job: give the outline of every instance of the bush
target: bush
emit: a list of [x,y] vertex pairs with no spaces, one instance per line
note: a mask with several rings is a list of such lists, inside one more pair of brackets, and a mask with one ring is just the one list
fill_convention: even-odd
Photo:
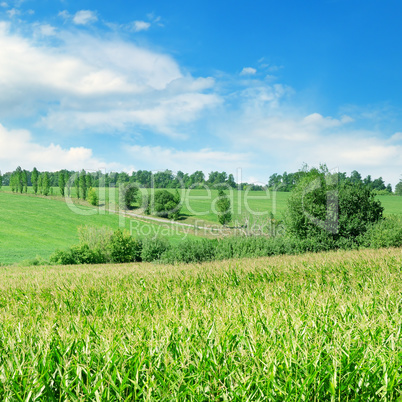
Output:
[[91,187],[88,192],[87,197],[88,202],[92,205],[95,206],[97,206],[99,202],[99,199],[97,193],[95,189]]
[[355,239],[365,233],[368,227],[382,218],[383,208],[380,202],[376,200],[373,192],[362,184],[345,181],[339,184],[337,174],[330,174],[324,165],[320,170],[312,169],[298,184],[292,192],[288,202],[288,213],[286,217],[286,227],[287,233],[300,239],[315,238],[321,243],[328,243],[331,248],[339,241],[344,243],[348,239]]
[[106,260],[109,261],[111,260],[110,255],[110,250],[108,246],[110,244],[111,238],[113,235],[113,230],[110,228],[105,226],[101,227],[87,226],[88,225],[78,227],[78,232],[80,244],[87,244],[91,249],[95,249],[100,251],[104,255]]
[[86,244],[79,244],[81,245],[74,246],[67,250],[57,250],[50,258],[50,262],[54,264],[66,265],[81,264],[99,264],[107,262],[104,256],[100,250],[92,249]]
[[139,240],[140,245],[141,249],[141,260],[145,262],[150,262],[159,260],[164,253],[171,247],[170,243],[164,238],[155,237],[157,238],[143,238]]
[[381,221],[375,224],[372,224],[368,229],[366,233],[359,238],[359,242],[362,247],[373,248],[396,247],[402,247],[402,217],[394,215],[392,216],[388,216]]
[[132,262],[136,261],[140,261],[141,245],[126,231],[117,230],[113,234],[107,247],[109,249],[111,262],[120,263]]
[[177,262],[190,263],[196,263],[206,261],[210,261],[215,259],[216,240],[210,240],[206,239],[194,240],[187,239],[187,240],[181,242],[170,248],[160,257],[160,261],[166,263],[173,263]]
[[179,218],[181,207],[181,202],[180,195],[176,189],[176,194],[172,194],[172,193],[166,190],[159,190],[155,192],[153,199],[149,196],[145,196],[142,201],[142,205],[146,214],[152,214],[161,217],[175,220]]

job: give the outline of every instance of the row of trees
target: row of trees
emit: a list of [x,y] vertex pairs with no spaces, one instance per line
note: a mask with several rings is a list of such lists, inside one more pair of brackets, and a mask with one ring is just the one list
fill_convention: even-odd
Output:
[[[75,187],[75,193],[77,198],[87,199],[89,194],[91,195],[90,202],[95,205],[94,196],[95,192],[89,192],[93,186],[93,176],[83,170],[80,172],[74,172],[63,170],[55,173],[51,172],[39,172],[35,167],[32,172],[22,169],[19,165],[17,169],[9,174],[8,184],[13,192],[27,193],[28,186],[31,186],[35,195],[38,194],[48,196],[49,194],[53,194],[53,187],[58,187],[61,195],[71,195],[71,188]],[[53,180],[57,176],[57,183]]]
[[[116,172],[104,173],[100,171],[87,173],[84,174],[91,176],[91,187],[116,187],[123,183],[135,183],[144,188],[190,188],[194,188],[206,186],[214,186],[218,184],[224,184],[232,188],[238,187],[234,179],[233,173],[229,175],[225,172],[212,171],[209,174],[207,179],[202,171],[197,171],[192,174],[183,173],[181,170],[175,174],[170,170],[155,172],[144,170],[138,170],[130,175],[125,172]],[[50,187],[60,187],[60,182],[68,183],[69,178],[78,174],[78,172],[65,170],[54,172],[47,172]],[[33,172],[23,170],[26,177],[26,183],[28,187],[33,186]],[[254,191],[263,190],[263,186],[259,185],[245,183],[241,183],[240,188],[244,189],[251,186]],[[6,172],[3,177],[3,184],[7,186],[11,185],[11,177],[14,172]],[[84,171],[79,173],[81,175]]]
[[[284,172],[282,175],[275,173],[269,177],[268,186],[270,188],[276,189],[278,191],[291,192],[297,185],[297,184],[307,176],[309,172],[307,164],[302,169],[294,173],[290,173]],[[386,185],[382,177],[374,179],[369,175],[363,179],[359,171],[353,170],[349,176],[344,172],[337,172],[337,182],[342,183],[347,181],[353,184],[362,184],[371,190],[392,193],[392,187],[390,183]]]
[[[192,174],[184,173],[180,171],[175,175],[171,170],[167,170],[155,173],[145,170],[138,170],[130,175],[125,172],[116,172],[104,173],[100,171],[93,172],[61,170],[56,172],[40,172],[35,168],[31,171],[23,170],[19,167],[13,172],[8,172],[0,176],[0,185],[11,186],[13,191],[24,192],[30,186],[34,187],[34,192],[46,195],[52,192],[52,187],[59,187],[62,196],[66,187],[69,192],[71,187],[77,188],[77,196],[86,199],[90,187],[116,187],[123,183],[135,183],[144,188],[183,188],[210,186],[216,186],[220,183],[232,188],[249,189],[256,191],[265,189],[260,185],[245,183],[236,184],[233,175],[225,172],[211,171],[207,179],[202,171],[197,171]],[[272,174],[269,178],[268,183],[269,188],[287,192],[291,191],[306,175],[309,167],[305,166],[295,173]],[[392,193],[391,183],[386,185],[382,177],[374,179],[369,175],[363,178],[359,172],[355,170],[349,176],[344,172],[337,173],[339,182],[349,181],[354,184],[362,184],[377,192]],[[402,195],[402,180],[395,188],[395,194]],[[70,177],[75,177],[71,183]]]

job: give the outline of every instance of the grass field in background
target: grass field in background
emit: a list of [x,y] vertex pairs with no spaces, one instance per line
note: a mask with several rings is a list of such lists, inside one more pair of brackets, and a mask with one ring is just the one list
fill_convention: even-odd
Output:
[[[158,233],[169,236],[170,240],[174,242],[183,239],[183,229],[167,224],[146,223],[121,217],[114,213],[110,213],[106,210],[102,216],[96,208],[83,205],[77,205],[75,210],[71,210],[65,202],[60,199],[55,199],[22,194],[11,194],[0,191],[0,263],[5,264],[17,262],[39,256],[46,259],[58,248],[64,249],[78,242],[78,227],[82,225],[107,226],[113,229],[124,228],[128,230],[132,229],[134,237],[140,234],[153,236]],[[81,215],[76,212],[94,212],[94,215]]]
[[58,267],[0,267],[0,400],[269,400],[273,401],[400,400],[402,389],[402,286],[402,249],[336,252],[210,263],[206,264],[169,266],[146,264]]
[[[57,248],[66,248],[78,242],[77,228],[81,225],[108,226],[116,230],[121,224],[130,231],[130,221],[133,236],[159,234],[169,237],[172,242],[180,241],[186,235],[192,237],[193,233],[189,228],[181,228],[180,226],[139,220],[121,219],[116,213],[118,202],[118,188],[100,189],[101,198],[99,210],[92,208],[85,201],[73,199],[78,208],[82,210],[98,212],[94,215],[86,216],[79,215],[70,209],[60,195],[58,188],[53,188],[53,195],[46,197],[32,195],[32,188],[28,188],[28,194],[11,194],[6,186],[0,190],[0,263],[7,264],[34,258],[38,256],[46,259]],[[272,212],[277,218],[281,219],[286,209],[289,193],[257,192],[234,191],[230,193],[234,215],[232,225],[243,224],[246,216],[251,216],[255,213],[266,213],[260,219],[267,218],[267,212]],[[182,190],[183,203],[181,223],[204,225],[214,225],[220,227],[211,205],[217,197],[217,190],[208,191],[204,190]],[[392,196],[378,196],[385,209],[385,214],[402,214],[402,197]],[[199,230],[196,235],[209,236],[206,232]],[[72,196],[75,197],[75,190],[72,188]]]

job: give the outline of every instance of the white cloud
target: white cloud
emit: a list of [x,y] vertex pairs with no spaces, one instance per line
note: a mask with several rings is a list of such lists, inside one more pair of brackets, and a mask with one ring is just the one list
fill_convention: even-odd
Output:
[[9,10],[7,10],[8,17],[12,18],[17,15],[20,15],[20,11],[17,9],[13,8]]
[[98,17],[96,16],[95,12],[88,10],[80,10],[75,14],[73,18],[73,22],[78,25],[86,25],[97,21]]
[[39,24],[35,26],[35,32],[41,36],[55,36],[57,31],[56,28],[48,24],[45,24],[41,25]]
[[68,149],[64,149],[58,145],[52,143],[47,146],[40,145],[34,142],[30,132],[26,130],[7,130],[4,126],[0,124],[0,152],[1,168],[3,172],[15,170],[16,164],[20,164],[24,169],[31,169],[35,166],[40,170],[46,170],[53,171],[67,168],[77,170],[84,169],[98,169],[105,166],[105,163],[93,157],[91,149],[80,147],[72,147]]
[[65,19],[65,20],[70,18],[70,15],[68,11],[66,10],[62,10],[64,11],[60,11],[58,14],[58,16],[64,19]]
[[251,67],[244,67],[241,72],[240,75],[255,75],[257,71],[255,68]]
[[296,116],[283,107],[273,113],[267,108],[259,113],[252,114],[251,108],[244,108],[245,114],[233,120],[232,124],[219,134],[223,137],[230,134],[234,150],[250,150],[256,155],[255,162],[264,165],[269,174],[296,171],[306,162],[311,166],[317,166],[321,163],[326,163],[329,168],[337,168],[341,171],[350,172],[355,169],[361,172],[363,176],[370,174],[374,177],[382,176],[385,181],[395,185],[402,170],[402,144],[398,143],[402,137],[397,133],[388,140],[383,138],[380,132],[360,130],[350,126],[354,121],[348,115],[340,118],[325,117],[318,113],[313,113],[306,116]]
[[4,2],[2,2],[1,1],[0,6],[6,8],[8,7],[8,3]]
[[156,131],[171,136],[179,136],[177,126],[197,118],[202,111],[219,103],[220,99],[217,95],[202,93],[214,86],[214,80],[209,78],[194,78],[181,72],[179,65],[170,56],[152,51],[120,40],[105,40],[81,33],[56,32],[50,25],[43,25],[39,29],[42,34],[55,34],[61,45],[57,47],[43,43],[37,44],[32,40],[10,33],[10,25],[0,22],[0,75],[2,79],[0,86],[0,116],[40,116],[40,123],[57,130],[93,129],[101,131],[123,130],[132,125],[137,124],[150,127]]
[[391,136],[390,141],[391,142],[402,142],[402,132],[397,132]]
[[145,30],[145,31],[149,29],[151,25],[149,22],[141,21],[137,21],[139,20],[135,21],[134,20],[133,27],[134,31],[137,32]]
[[183,170],[191,173],[197,170],[201,170],[206,174],[211,171],[219,170],[217,171],[235,172],[238,167],[247,168],[250,164],[250,160],[252,157],[251,153],[216,151],[209,149],[202,149],[198,151],[184,151],[173,149],[165,148],[158,146],[142,146],[136,145],[134,146],[127,146],[126,150],[136,163],[140,169],[164,169],[168,168],[174,171]]

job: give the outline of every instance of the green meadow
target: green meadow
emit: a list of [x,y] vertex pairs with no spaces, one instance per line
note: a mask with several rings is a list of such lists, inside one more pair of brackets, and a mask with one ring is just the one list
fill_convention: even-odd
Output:
[[171,401],[175,400],[202,401],[398,401],[402,396],[402,317],[401,313],[402,249],[324,253],[172,266],[141,263],[93,266],[0,267],[0,400],[19,401],[107,401]]
[[33,259],[38,256],[47,259],[57,249],[64,249],[78,242],[78,227],[83,225],[96,226],[107,226],[113,229],[124,228],[132,232],[134,236],[141,235],[148,235],[153,236],[157,234],[168,236],[172,242],[180,241],[185,235],[192,236],[183,229],[174,225],[140,221],[128,218],[106,209],[99,209],[75,202],[73,206],[69,206],[61,197],[40,197],[27,194],[14,194],[0,191],[0,263],[7,264]]
[[[113,229],[124,228],[132,232],[134,236],[152,236],[159,235],[167,237],[173,242],[178,242],[185,237],[202,236],[212,236],[209,232],[199,230],[195,231],[188,227],[178,225],[147,220],[145,216],[141,218],[122,217],[118,212],[118,188],[98,189],[100,197],[100,208],[94,208],[84,201],[75,199],[75,190],[72,189],[72,206],[65,202],[64,198],[60,196],[58,188],[51,189],[53,194],[46,197],[32,195],[32,188],[28,188],[28,194],[12,194],[6,186],[0,190],[0,263],[7,264],[29,260],[39,257],[46,259],[56,250],[68,247],[78,242],[78,227],[82,225],[107,226]],[[289,193],[267,191],[263,192],[259,191],[251,192],[235,190],[228,192],[233,208],[233,219],[232,226],[241,226],[247,218],[250,222],[267,219],[268,213],[272,213],[277,219],[282,219],[286,210]],[[214,201],[217,197],[217,190],[194,190],[181,190],[183,205],[179,222],[192,225],[219,227],[217,216],[214,212]],[[385,209],[385,214],[402,214],[402,197],[392,196],[378,196]],[[152,190],[140,189],[144,193]],[[132,213],[142,213],[139,209]]]

